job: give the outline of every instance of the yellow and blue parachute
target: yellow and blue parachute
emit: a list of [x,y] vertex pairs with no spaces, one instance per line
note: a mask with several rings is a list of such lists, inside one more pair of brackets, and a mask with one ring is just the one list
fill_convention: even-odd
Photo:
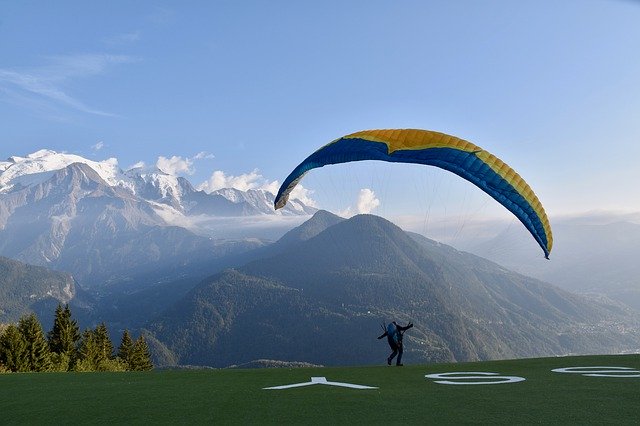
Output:
[[314,152],[295,168],[283,182],[275,199],[274,206],[276,210],[283,207],[287,202],[290,193],[306,173],[313,169],[327,165],[366,160],[378,160],[390,162],[424,164],[438,167],[454,173],[476,185],[514,214],[524,225],[541,247],[547,260],[552,247],[553,239],[549,221],[542,205],[528,184],[510,167],[494,155],[465,140],[439,132],[415,129],[385,129],[360,131],[337,139]]

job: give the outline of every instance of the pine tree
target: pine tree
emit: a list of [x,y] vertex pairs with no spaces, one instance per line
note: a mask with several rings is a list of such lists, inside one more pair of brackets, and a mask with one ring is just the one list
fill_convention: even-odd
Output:
[[80,371],[96,371],[99,357],[99,350],[95,336],[94,330],[90,329],[86,329],[82,334],[78,350],[78,359],[73,369]]
[[133,371],[147,371],[153,369],[153,363],[152,365],[149,349],[144,337],[141,334],[140,337],[135,341],[130,359],[130,369]]
[[51,352],[58,354],[66,354],[72,359],[76,357],[77,346],[80,336],[79,328],[76,321],[72,319],[70,309],[68,303],[63,309],[60,303],[56,309],[53,328],[47,335]]
[[3,364],[6,369],[13,372],[18,372],[29,371],[29,364],[27,354],[27,344],[19,330],[15,325],[9,325],[0,336],[0,364]]
[[134,345],[130,335],[126,328],[123,333],[122,338],[120,345],[118,349],[118,355],[117,353],[118,358],[127,365],[127,370],[131,370],[130,362],[133,351],[133,347]]
[[48,343],[43,332],[42,327],[35,314],[31,314],[21,318],[18,323],[18,329],[22,335],[26,343],[26,350],[29,368],[29,371],[48,371],[52,369],[51,355]]
[[95,330],[88,329],[84,331],[80,342],[79,351],[79,359],[76,370],[83,371],[99,371],[122,370],[123,366],[114,361],[113,352],[113,345],[110,339],[106,325],[103,323],[97,326]]
[[113,353],[114,348],[112,343],[106,326],[104,322],[97,326],[94,332],[98,349],[98,361],[105,361],[114,358]]

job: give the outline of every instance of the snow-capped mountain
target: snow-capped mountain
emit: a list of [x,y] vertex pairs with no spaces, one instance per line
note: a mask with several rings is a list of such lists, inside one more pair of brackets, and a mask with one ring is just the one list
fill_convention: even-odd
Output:
[[117,165],[117,161],[114,157],[98,163],[73,154],[60,153],[50,150],[42,149],[25,157],[13,156],[6,161],[0,161],[0,194],[42,183],[50,179],[56,171],[60,170],[74,163],[80,163],[89,165],[103,180],[113,186],[118,184],[121,173]]
[[245,250],[261,243],[255,240],[229,243],[221,240],[217,230],[207,228],[208,224],[225,219],[225,228],[240,226],[249,217],[266,217],[299,216],[301,221],[316,210],[295,201],[283,212],[273,210],[273,194],[258,190],[243,191],[225,189],[209,193],[196,190],[188,180],[165,173],[157,169],[132,169],[124,172],[118,167],[116,159],[95,162],[76,155],[41,150],[25,157],[12,157],[0,163],[0,255],[33,264],[70,272],[83,284],[93,281],[104,282],[127,276],[144,268],[173,267]]
[[123,171],[119,168],[117,159],[113,158],[98,162],[73,154],[61,153],[44,149],[23,157],[13,156],[6,161],[0,162],[0,195],[9,193],[43,183],[52,178],[54,173],[76,163],[88,165],[109,187],[119,187],[144,200],[169,206],[182,214],[204,214],[214,216],[243,216],[260,214],[289,215],[312,215],[317,209],[307,206],[299,200],[293,200],[283,209],[276,211],[272,207],[275,196],[268,191],[251,189],[246,192],[231,188],[226,188],[208,193],[196,190],[187,179],[166,173],[157,168],[138,167]]

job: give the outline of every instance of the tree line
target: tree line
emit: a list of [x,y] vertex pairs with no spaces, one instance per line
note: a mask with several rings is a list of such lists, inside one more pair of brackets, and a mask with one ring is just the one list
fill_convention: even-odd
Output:
[[70,371],[147,371],[153,368],[147,343],[141,334],[134,342],[128,330],[124,330],[119,347],[115,351],[105,324],[101,323],[94,329],[88,328],[81,333],[77,322],[72,318],[69,306],[59,304],[55,312],[53,328],[45,335],[41,324],[35,314],[23,315],[16,324],[10,324],[0,329],[0,372],[40,372],[55,371],[59,372]]

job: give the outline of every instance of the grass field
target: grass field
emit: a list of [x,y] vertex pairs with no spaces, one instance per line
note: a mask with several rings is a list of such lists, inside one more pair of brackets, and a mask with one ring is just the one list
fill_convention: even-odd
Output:
[[[473,363],[366,367],[224,370],[157,371],[145,373],[42,373],[0,374],[0,424],[78,424],[97,423],[194,424],[431,424],[454,423],[505,424],[640,424],[640,377],[589,377],[578,374],[553,373],[551,369],[582,366],[605,366],[628,367],[640,370],[640,355],[530,359]],[[527,379],[518,383],[456,386],[434,383],[426,374],[453,372],[493,372]],[[284,390],[262,390],[267,387],[310,381],[310,377],[324,377],[328,380],[379,387],[372,390],[360,390],[322,385],[316,385]]]

